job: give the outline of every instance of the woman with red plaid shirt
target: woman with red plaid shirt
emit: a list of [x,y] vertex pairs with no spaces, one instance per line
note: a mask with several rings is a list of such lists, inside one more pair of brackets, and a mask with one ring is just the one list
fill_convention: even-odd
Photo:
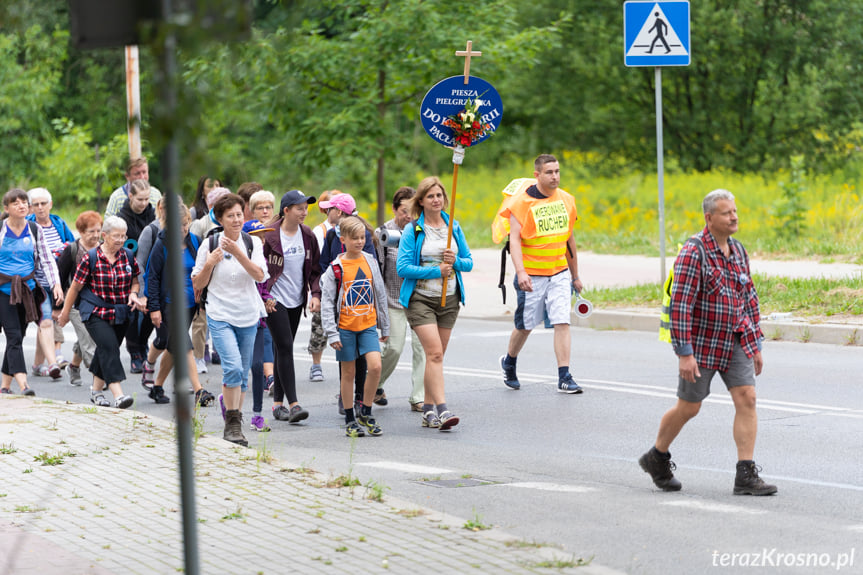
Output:
[[[89,370],[95,375],[90,399],[96,406],[112,406],[122,409],[130,407],[134,401],[132,397],[123,393],[121,383],[126,377],[120,356],[120,346],[125,335],[131,313],[135,310],[146,310],[146,301],[138,296],[140,269],[137,262],[123,246],[126,239],[127,222],[116,216],[108,216],[102,226],[102,244],[85,254],[77,268],[59,319],[60,324],[64,326],[68,321],[72,305],[75,304],[88,331],[96,344],[96,350]],[[103,391],[106,384],[114,397],[113,405],[105,398]]]

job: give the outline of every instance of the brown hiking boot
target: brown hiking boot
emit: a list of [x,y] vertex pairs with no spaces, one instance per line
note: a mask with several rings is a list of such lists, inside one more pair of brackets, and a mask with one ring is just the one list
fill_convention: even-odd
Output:
[[765,483],[759,476],[761,468],[752,461],[738,461],[736,469],[736,474],[733,492],[736,495],[771,495],[777,493],[778,490],[776,486]]
[[244,446],[248,446],[248,442],[242,431],[242,413],[238,410],[227,410],[225,414],[225,424],[223,436],[224,440]]
[[676,469],[676,465],[672,462],[670,453],[667,454],[667,458],[662,456],[654,447],[639,458],[639,464],[643,470],[649,474],[657,487],[664,491],[679,491],[682,486],[679,480],[675,478],[672,472]]

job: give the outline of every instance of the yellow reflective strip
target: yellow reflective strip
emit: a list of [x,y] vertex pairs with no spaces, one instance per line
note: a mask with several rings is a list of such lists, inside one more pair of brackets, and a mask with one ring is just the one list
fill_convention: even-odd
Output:
[[566,247],[564,245],[563,247],[551,249],[547,248],[541,248],[523,247],[521,252],[525,255],[539,256],[554,257],[558,257],[564,255],[566,251]]
[[569,233],[552,236],[546,236],[535,238],[522,238],[522,245],[540,245],[558,243],[565,243],[569,238],[571,234]]
[[562,266],[566,267],[566,259],[559,259],[552,261],[531,261],[529,262],[525,261],[524,264],[526,269],[548,269]]

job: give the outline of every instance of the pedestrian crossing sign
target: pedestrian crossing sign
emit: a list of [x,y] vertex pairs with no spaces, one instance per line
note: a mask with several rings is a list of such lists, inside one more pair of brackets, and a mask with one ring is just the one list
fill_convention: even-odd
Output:
[[624,3],[624,41],[625,65],[631,67],[658,66],[688,66],[690,62],[690,6],[688,1],[628,1]]

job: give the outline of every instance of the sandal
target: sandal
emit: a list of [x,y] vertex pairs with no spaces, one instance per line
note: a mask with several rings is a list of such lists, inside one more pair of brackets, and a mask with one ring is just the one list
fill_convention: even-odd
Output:
[[150,364],[145,360],[142,365],[142,378],[141,383],[144,388],[149,391],[154,387],[154,366]]

